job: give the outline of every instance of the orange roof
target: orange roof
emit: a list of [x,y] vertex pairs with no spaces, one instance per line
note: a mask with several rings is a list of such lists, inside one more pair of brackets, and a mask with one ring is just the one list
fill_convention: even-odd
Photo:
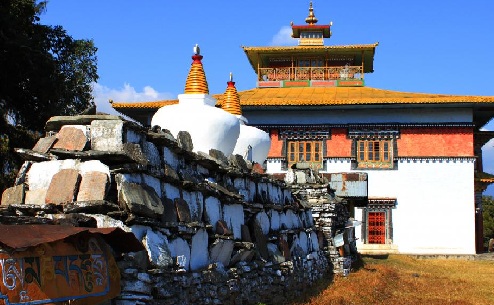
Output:
[[[470,96],[439,94],[415,93],[386,90],[367,87],[300,87],[296,88],[256,88],[239,92],[241,106],[257,106],[261,107],[270,106],[325,106],[348,105],[371,105],[394,104],[440,104],[463,103],[494,103],[494,96]],[[133,103],[112,103],[113,109],[126,108],[158,108],[164,106],[178,103],[178,99],[161,101]],[[212,96],[217,99],[219,104],[222,102],[223,94],[217,94]]]

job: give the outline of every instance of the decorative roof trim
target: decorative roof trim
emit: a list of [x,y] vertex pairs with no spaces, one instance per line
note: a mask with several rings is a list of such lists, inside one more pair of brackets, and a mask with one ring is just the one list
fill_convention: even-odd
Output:
[[271,128],[292,128],[303,127],[326,128],[363,128],[361,127],[377,128],[381,127],[384,128],[393,129],[407,127],[475,127],[475,125],[471,123],[467,122],[446,122],[442,123],[374,123],[376,124],[368,123],[364,123],[360,124],[356,123],[342,124],[249,124],[258,128],[262,128],[266,129]]
[[432,161],[433,163],[437,162],[450,161],[474,161],[478,158],[475,156],[398,156],[393,159],[397,160],[401,162],[408,161],[418,162],[416,161],[425,162],[423,161],[428,162]]
[[377,42],[373,44],[367,44],[345,45],[323,46],[285,46],[263,47],[253,47],[241,46],[245,52],[252,51],[296,51],[326,49],[326,50],[345,49],[374,49],[380,44]]

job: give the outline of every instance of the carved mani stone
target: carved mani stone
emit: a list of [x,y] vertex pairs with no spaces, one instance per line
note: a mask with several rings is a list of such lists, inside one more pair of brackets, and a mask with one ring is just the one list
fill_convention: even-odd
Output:
[[53,146],[53,148],[58,149],[63,149],[71,151],[83,151],[88,141],[88,140],[83,130],[74,127],[70,127],[64,126],[57,135],[58,140]]
[[46,193],[45,203],[62,204],[73,202],[75,197],[78,184],[80,177],[78,170],[72,169],[63,169],[56,173],[53,177],[48,188],[47,195]]
[[105,199],[108,182],[108,175],[105,173],[97,171],[91,171],[83,174],[82,177],[77,197],[77,201],[84,201],[103,200]]
[[45,153],[47,153],[57,139],[56,136],[51,136],[47,137],[44,137],[39,139],[35,145],[32,150],[36,152]]
[[22,204],[24,203],[25,192],[25,188],[24,183],[20,185],[15,186],[5,189],[5,190],[2,195],[1,201],[1,205]]

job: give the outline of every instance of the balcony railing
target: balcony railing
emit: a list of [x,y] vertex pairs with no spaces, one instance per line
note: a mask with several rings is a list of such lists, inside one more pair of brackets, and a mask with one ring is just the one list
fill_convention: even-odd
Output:
[[337,67],[293,67],[271,68],[259,68],[258,81],[271,81],[294,80],[363,80],[362,66],[339,66]]

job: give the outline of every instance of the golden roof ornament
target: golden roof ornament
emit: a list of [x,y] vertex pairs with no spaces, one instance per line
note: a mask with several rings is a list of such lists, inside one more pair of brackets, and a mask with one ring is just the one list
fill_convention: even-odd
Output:
[[197,43],[193,48],[194,55],[192,57],[193,61],[186,81],[184,93],[187,94],[209,94],[208,86],[203,66],[201,61],[203,57],[200,53],[200,49]]
[[305,20],[306,23],[310,25],[312,25],[318,22],[318,20],[315,16],[313,10],[312,1],[310,1],[309,11],[309,15],[308,16]]
[[235,82],[233,82],[233,77],[231,72],[230,74],[230,79],[227,83],[227,88],[223,96],[223,100],[221,104],[221,108],[226,111],[234,115],[242,115],[241,107],[240,103],[240,99],[239,95],[235,86]]

